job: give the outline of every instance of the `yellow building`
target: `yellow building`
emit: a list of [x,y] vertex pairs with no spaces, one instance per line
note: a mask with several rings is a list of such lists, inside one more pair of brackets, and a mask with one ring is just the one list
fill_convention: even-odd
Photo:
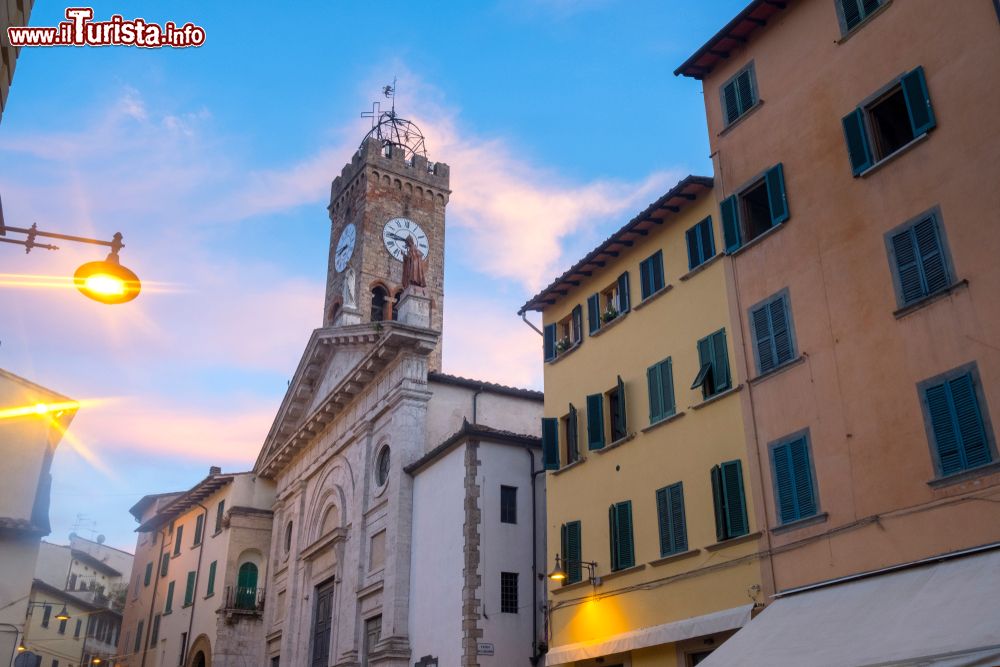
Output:
[[17,651],[34,657],[35,663],[41,667],[89,667],[106,664],[113,657],[121,622],[121,614],[107,607],[93,604],[70,592],[49,584],[37,578],[32,583],[24,636]]
[[732,363],[732,347],[719,222],[709,177],[688,176],[524,305],[520,311],[540,310],[544,321],[545,395],[543,438],[547,470],[547,569],[565,579],[549,581],[547,665],[626,667],[695,665],[749,619],[760,590],[757,518],[751,499],[737,372]]

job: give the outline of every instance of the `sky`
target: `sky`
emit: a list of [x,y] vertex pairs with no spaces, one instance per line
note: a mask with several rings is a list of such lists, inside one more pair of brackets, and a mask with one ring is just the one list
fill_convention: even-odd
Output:
[[[396,111],[423,129],[430,159],[450,164],[452,193],[446,216],[444,372],[541,390],[541,340],[515,313],[527,299],[688,173],[711,175],[701,84],[671,72],[745,5],[746,0],[694,3],[675,0],[487,0],[473,3],[419,2],[347,3],[95,2],[95,21],[117,14],[161,24],[190,22],[205,28],[206,42],[199,48],[64,47],[22,48],[0,130],[0,193],[7,225],[108,239],[117,231],[125,236],[120,259],[143,279],[146,290],[130,304],[107,307],[71,291],[0,285],[0,367],[84,403],[54,459],[50,541],[65,542],[71,530],[131,551],[136,524],[127,510],[145,494],[187,489],[203,478],[212,464],[231,472],[251,468],[311,332],[321,324],[330,225],[326,210],[330,185],[371,125],[360,114],[380,98],[381,87],[397,79]],[[56,241],[58,252],[0,245],[0,274],[70,276],[80,263],[104,258],[101,248]],[[52,26],[64,19],[65,5],[38,2],[29,25]]]

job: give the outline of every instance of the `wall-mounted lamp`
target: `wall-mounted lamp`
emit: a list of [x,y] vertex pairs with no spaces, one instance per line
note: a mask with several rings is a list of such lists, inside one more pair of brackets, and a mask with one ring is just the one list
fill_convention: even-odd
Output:
[[596,575],[597,561],[587,561],[568,559],[562,559],[557,552],[555,560],[555,567],[548,575],[549,579],[555,581],[564,581],[567,577],[565,566],[581,566],[587,569],[588,574],[588,578],[595,587],[601,585],[602,582],[600,577]]

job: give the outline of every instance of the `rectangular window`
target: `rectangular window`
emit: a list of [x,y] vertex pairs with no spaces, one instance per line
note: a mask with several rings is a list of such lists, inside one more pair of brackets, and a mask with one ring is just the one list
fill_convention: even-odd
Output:
[[633,567],[635,563],[632,522],[631,501],[623,501],[609,506],[609,521],[611,556],[611,570],[615,571]]
[[546,362],[556,359],[556,348],[558,340],[556,322],[543,326],[543,360]]
[[694,269],[715,256],[714,235],[711,215],[686,231],[686,240],[689,262],[689,269]]
[[560,466],[559,455],[558,430],[558,419],[554,418],[542,418],[542,433],[543,467],[546,470],[558,470]]
[[562,564],[567,578],[562,582],[565,585],[582,581],[582,569],[580,563],[582,556],[582,538],[580,521],[571,521],[561,526],[561,551],[563,559]]
[[602,449],[605,445],[603,402],[603,394],[593,394],[587,396],[586,402],[587,406],[587,421],[588,449],[593,450]]
[[807,433],[802,433],[772,444],[770,454],[774,483],[776,508],[780,523],[785,524],[813,516],[818,512],[817,494],[814,474],[810,454]]
[[193,544],[192,546],[197,546],[201,543],[203,534],[204,524],[204,514],[199,514],[196,518],[196,523]]
[[275,656],[271,658],[270,667],[280,667],[280,656]]
[[684,552],[688,549],[682,482],[678,482],[656,491],[656,499],[661,557]]
[[500,594],[501,600],[501,613],[518,613],[518,573],[505,572],[501,572],[501,590]]
[[196,571],[190,571],[187,575],[186,586],[183,606],[185,607],[189,606],[193,603],[196,578]]
[[178,526],[175,533],[173,555],[175,556],[179,555],[181,550],[182,544],[183,530],[183,526]]
[[751,62],[727,81],[720,90],[723,113],[727,126],[729,126],[757,104],[758,98],[754,68],[754,64]]
[[567,465],[580,460],[579,449],[578,420],[577,411],[573,404],[569,404],[569,413],[562,418],[563,424],[563,432],[565,436],[565,460]]
[[572,309],[571,313],[559,321],[556,325],[555,357],[559,357],[558,356],[582,341],[582,331],[583,327],[582,316],[582,308],[579,304]]
[[611,442],[616,442],[626,437],[627,433],[626,408],[624,383],[618,375],[616,387],[607,393],[609,408]]
[[82,621],[78,619],[76,622],[74,632],[74,638],[79,638],[81,633],[82,627]]
[[187,632],[182,632],[180,638],[180,650],[179,652],[180,656],[179,665],[183,666],[184,665],[187,646],[187,639],[188,635]]
[[45,605],[43,608],[43,614],[41,623],[41,627],[48,628],[52,611],[52,607],[49,605]]
[[517,524],[517,487],[501,485],[500,490],[500,519],[502,523]]
[[987,465],[996,459],[992,434],[976,366],[970,364],[918,384],[925,419],[938,473],[942,477]]
[[847,33],[860,24],[876,10],[884,4],[885,0],[836,0],[838,16],[843,34]]
[[647,368],[647,379],[649,398],[649,410],[650,424],[656,423],[676,413],[672,372],[672,361],[669,357],[664,360]]
[[789,219],[789,212],[783,174],[783,167],[780,163],[769,169],[759,178],[737,193],[723,200],[720,204],[726,248],[727,252],[731,253],[778,225]]
[[51,667],[59,667],[59,662],[57,659],[53,659],[51,665]]
[[641,294],[643,301],[665,287],[664,276],[663,255],[661,250],[658,251],[640,263]]
[[164,577],[167,576],[169,568],[170,556],[168,553],[164,553],[161,558],[160,571],[160,577]]
[[368,667],[372,652],[374,651],[375,647],[381,636],[381,623],[382,617],[379,615],[365,621],[365,638],[363,667]]
[[595,293],[588,297],[587,301],[588,319],[588,331],[591,336],[600,329],[602,316],[600,305],[600,295]]
[[752,335],[758,374],[764,374],[794,359],[795,355],[795,347],[789,298],[787,289],[749,308],[749,319]]
[[857,176],[937,126],[931,103],[923,67],[917,67],[890,84],[885,91],[870,101],[862,104],[842,119],[846,143],[853,174]]
[[63,635],[65,634],[67,624],[67,620],[63,619],[64,620],[60,620],[59,625],[57,630],[58,634]]
[[146,564],[143,578],[144,586],[148,587],[151,581],[153,570],[153,563],[150,562]]
[[206,597],[210,597],[214,595],[214,587],[217,569],[217,561],[213,561],[210,565],[209,570],[207,585]]
[[952,281],[949,257],[937,211],[929,211],[889,232],[885,238],[897,299],[897,304],[902,307],[916,302],[952,286]]
[[588,297],[588,326],[591,336],[602,326],[609,323],[630,310],[630,288],[629,275],[627,271],[620,275],[616,281],[599,292]]
[[172,611],[172,605],[174,593],[175,585],[175,581],[169,581],[167,589],[163,614],[166,615],[170,614]]
[[698,341],[697,345],[699,356],[700,369],[690,389],[701,388],[705,400],[731,387],[731,381],[725,328],[714,333]]
[[749,533],[741,465],[740,460],[736,460],[723,463],[712,468],[711,475],[717,534],[718,542],[744,535]]
[[138,620],[137,629],[134,642],[133,651],[136,652],[140,651],[142,647],[142,638],[144,626],[144,622],[142,620]]
[[155,645],[158,641],[159,637],[159,630],[161,618],[161,614],[156,614],[153,619],[151,628],[150,643]]
[[216,509],[215,526],[215,533],[221,532],[222,528],[225,509],[225,500],[221,500],[218,504]]

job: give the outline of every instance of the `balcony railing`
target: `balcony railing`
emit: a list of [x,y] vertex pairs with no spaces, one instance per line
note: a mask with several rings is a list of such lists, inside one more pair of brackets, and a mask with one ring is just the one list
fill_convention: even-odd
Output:
[[262,613],[264,608],[265,596],[265,589],[262,587],[247,587],[235,586],[237,587],[226,587],[225,605],[223,609],[227,612],[244,613]]

